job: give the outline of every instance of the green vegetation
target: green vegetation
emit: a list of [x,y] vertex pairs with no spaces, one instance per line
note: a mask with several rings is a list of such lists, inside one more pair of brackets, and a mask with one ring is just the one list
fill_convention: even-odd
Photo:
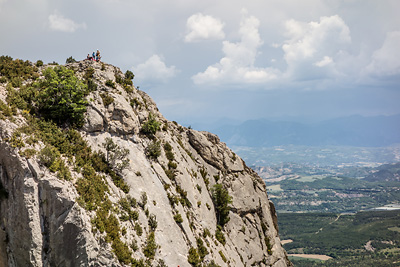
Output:
[[155,235],[153,231],[151,232],[150,232],[148,236],[144,247],[143,250],[144,255],[149,259],[154,259],[158,245],[157,244],[155,241]]
[[24,61],[19,59],[14,60],[9,56],[0,56],[0,75],[5,77],[9,82],[19,80],[19,81],[31,79],[34,80],[38,78],[39,76],[37,68],[33,64],[28,61]]
[[156,229],[158,225],[157,221],[156,216],[155,214],[150,214],[148,220],[148,224],[151,230],[151,231],[155,231],[155,229]]
[[175,221],[175,222],[179,224],[183,222],[183,221],[182,217],[180,213],[178,213],[173,217]]
[[150,144],[148,146],[146,150],[146,155],[150,158],[154,160],[156,160],[161,154],[161,148],[160,141],[152,140]]
[[[105,233],[104,240],[110,243],[116,256],[121,263],[137,266],[144,266],[142,261],[137,261],[132,258],[130,248],[120,238],[127,232],[125,227],[121,227],[115,213],[120,209],[113,207],[108,197],[109,189],[104,175],[109,175],[116,186],[126,193],[130,190],[120,174],[127,165],[128,150],[122,149],[110,139],[105,144],[107,156],[100,152],[93,152],[80,134],[74,128],[82,125],[87,103],[84,97],[92,90],[96,88],[95,84],[89,89],[88,85],[95,71],[88,69],[85,75],[86,84],[75,76],[74,72],[62,66],[49,67],[43,71],[44,79],[31,82],[39,76],[35,67],[31,63],[18,60],[13,61],[10,57],[0,57],[0,70],[1,78],[7,79],[7,104],[0,102],[0,118],[7,116],[12,121],[12,115],[18,114],[18,109],[22,110],[21,115],[26,119],[26,125],[15,130],[8,141],[12,146],[20,148],[19,152],[22,156],[29,157],[37,153],[40,164],[46,167],[61,180],[72,180],[71,170],[81,174],[76,180],[75,186],[79,195],[77,202],[84,208],[96,215],[92,218],[93,232]],[[128,197],[120,199],[121,219],[136,221],[139,215],[136,209],[136,200]],[[38,153],[33,149],[29,148],[23,150],[26,144],[32,145],[40,142],[44,145]],[[8,195],[2,184],[0,190],[0,199],[5,199]],[[156,221],[154,216],[150,216],[149,220],[151,227],[155,229]],[[140,234],[141,228],[137,223],[136,231]],[[20,87],[15,90],[13,86]],[[28,83],[22,82],[28,79]]]
[[134,79],[134,75],[132,71],[128,70],[125,72],[125,79],[132,80]]
[[222,230],[222,227],[219,225],[217,225],[217,229],[215,233],[215,238],[223,245],[227,244],[226,243],[226,240],[224,234]]
[[103,146],[106,150],[106,160],[109,164],[112,169],[117,173],[120,173],[129,166],[129,159],[126,157],[130,154],[129,149],[122,149],[120,146],[113,142],[112,138],[107,137],[105,140],[106,141],[103,145]]
[[285,179],[278,181],[266,181],[270,197],[273,201],[278,212],[328,212],[355,212],[400,202],[400,193],[398,189],[400,186],[400,181],[396,181],[397,173],[399,168],[394,164],[383,165],[377,168],[343,167],[316,167],[287,163],[280,166],[275,166],[269,167],[274,175],[271,179],[285,177]]
[[229,194],[227,190],[220,184],[216,184],[212,187],[211,192],[212,198],[215,208],[216,216],[217,220],[217,224],[222,227],[230,220],[229,215],[230,209],[231,209],[230,205],[232,202],[232,198]]
[[208,250],[207,249],[204,245],[204,243],[202,239],[201,238],[197,238],[196,240],[198,255],[199,253],[200,261],[203,262],[205,257],[205,256],[209,254]]
[[199,255],[196,248],[192,247],[190,247],[189,252],[188,258],[188,262],[193,266],[198,267],[196,266],[200,266],[201,263]]
[[142,124],[141,132],[151,138],[155,138],[154,137],[155,133],[160,130],[160,127],[161,123],[157,121],[153,114],[151,112],[146,122]]
[[219,253],[221,257],[224,262],[227,262],[227,260],[225,256],[221,250],[220,249]]
[[100,96],[102,99],[104,106],[107,107],[112,103],[114,102],[114,98],[107,92],[102,92],[104,93],[100,93]]
[[125,90],[128,93],[132,93],[133,91],[133,84],[132,79],[134,78],[134,74],[131,71],[127,70],[124,77],[119,76],[121,75],[116,75],[116,82],[121,85]]
[[[400,233],[391,231],[392,227],[398,227],[400,219],[400,211],[371,211],[369,212],[360,212],[354,215],[339,215],[331,213],[310,213],[306,214],[284,213],[279,214],[279,226],[281,239],[293,239],[292,243],[285,244],[284,247],[289,253],[299,253],[327,255],[334,258],[325,262],[313,262],[312,265],[308,265],[302,260],[293,259],[296,266],[390,266],[396,261],[400,261]],[[367,251],[364,246],[371,240],[371,245],[376,251]],[[380,265],[375,265],[377,261],[381,261]]]
[[73,63],[77,62],[76,61],[71,55],[70,57],[66,59],[66,64]]
[[173,161],[174,159],[174,154],[172,150],[172,147],[167,141],[164,145],[164,149],[166,156],[169,161]]
[[37,60],[37,62],[35,64],[36,67],[40,67],[43,66],[43,61],[41,60]]
[[83,124],[84,114],[86,111],[87,100],[86,102],[85,97],[88,93],[87,86],[75,76],[73,71],[62,66],[58,66],[54,68],[48,68],[43,72],[45,79],[37,83],[34,83],[32,89],[28,88],[26,92],[25,99],[32,97],[33,103],[27,103],[29,104],[37,106],[38,112],[40,114],[44,117],[52,120],[59,124],[70,123],[79,127]]
[[107,80],[105,83],[105,85],[110,87],[114,89],[116,88],[116,87],[115,83],[111,80]]

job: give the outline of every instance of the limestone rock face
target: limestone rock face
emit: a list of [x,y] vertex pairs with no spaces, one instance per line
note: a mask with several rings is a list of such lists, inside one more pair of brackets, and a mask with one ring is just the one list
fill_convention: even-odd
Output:
[[[106,196],[110,201],[110,213],[114,216],[120,232],[106,235],[108,225],[103,229],[99,225],[100,207],[88,209],[82,205],[82,192],[77,191],[77,181],[83,177],[82,171],[74,165],[75,159],[63,159],[72,175],[72,180],[63,180],[45,166],[37,153],[32,156],[22,153],[28,149],[41,151],[45,145],[39,140],[21,147],[13,145],[13,137],[20,127],[29,123],[20,110],[11,118],[0,118],[0,266],[128,266],[141,260],[150,266],[205,266],[212,263],[222,266],[292,266],[279,240],[275,208],[268,198],[266,188],[261,178],[250,168],[214,134],[185,128],[164,118],[151,98],[143,92],[119,83],[124,74],[117,68],[109,64],[85,61],[66,65],[82,78],[90,70],[97,88],[87,96],[88,104],[84,126],[78,131],[92,151],[107,154],[105,144],[109,139],[122,150],[126,151],[127,166],[117,172],[129,188],[125,191],[115,182],[115,178],[105,173],[98,174],[108,187]],[[217,226],[216,208],[213,202],[212,187],[220,183],[231,197],[229,220],[223,227]],[[152,118],[157,122],[159,127],[155,134],[146,134],[142,127]],[[129,198],[132,204],[131,217],[127,219],[122,201]],[[7,93],[4,86],[0,85],[0,94],[5,102]],[[111,241],[116,235],[120,241],[119,246]],[[156,245],[149,251],[152,235]],[[117,254],[122,247],[129,255]],[[106,85],[107,80],[114,82],[114,88]],[[30,137],[24,134],[20,137],[23,141]],[[154,146],[159,148],[158,153],[151,150]]]

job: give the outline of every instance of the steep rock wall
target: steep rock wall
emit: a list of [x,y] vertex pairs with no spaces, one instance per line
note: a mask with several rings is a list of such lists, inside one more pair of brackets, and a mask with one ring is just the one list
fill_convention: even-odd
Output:
[[[136,89],[126,90],[115,81],[124,74],[117,68],[107,64],[86,61],[67,65],[82,78],[90,67],[93,71],[93,77],[98,89],[88,95],[89,104],[84,125],[80,132],[92,150],[107,153],[104,145],[109,138],[122,149],[129,151],[127,158],[130,164],[120,173],[130,190],[125,192],[116,186],[109,175],[103,176],[109,188],[107,194],[122,230],[121,239],[128,247],[133,259],[144,259],[147,264],[153,266],[191,266],[189,258],[195,247],[199,253],[199,238],[208,252],[201,261],[205,265],[213,263],[223,266],[271,266],[278,267],[291,265],[281,244],[278,234],[276,213],[273,204],[268,199],[265,184],[256,174],[215,135],[186,128],[165,119],[147,94]],[[125,266],[115,255],[115,250],[102,232],[95,229],[93,221],[97,212],[84,209],[78,202],[79,195],[76,189],[76,180],[83,175],[70,164],[73,179],[69,181],[61,180],[41,163],[37,155],[29,158],[22,156],[20,152],[28,147],[39,151],[45,145],[40,142],[20,148],[11,146],[10,139],[15,129],[27,123],[23,116],[17,114],[14,119],[0,119],[0,180],[6,194],[0,201],[0,266]],[[224,187],[232,198],[229,220],[222,229],[225,243],[218,238],[217,220],[211,190],[217,182]],[[145,192],[148,201],[135,209],[137,220],[122,220],[121,199],[128,197],[140,201]],[[149,117],[153,116],[161,125],[161,129],[153,136],[144,135],[140,130]],[[145,249],[152,232],[154,234],[156,246],[153,256],[149,256]],[[149,157],[149,146],[158,142],[161,154],[155,158]],[[112,102],[105,105],[104,93],[113,98]],[[173,161],[163,146],[169,143]],[[106,85],[107,80],[114,82],[115,88]],[[150,218],[156,219],[156,228]],[[137,224],[144,232],[139,234]],[[3,86],[3,101],[5,95]]]

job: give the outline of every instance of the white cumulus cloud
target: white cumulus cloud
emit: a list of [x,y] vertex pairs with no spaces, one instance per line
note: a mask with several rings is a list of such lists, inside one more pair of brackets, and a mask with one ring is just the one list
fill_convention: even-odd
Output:
[[74,32],[78,29],[83,28],[81,29],[86,29],[87,27],[85,23],[80,23],[82,24],[77,23],[70,19],[66,18],[60,14],[56,11],[53,14],[49,15],[48,20],[50,29],[54,30],[55,31],[70,32],[70,33]]
[[381,48],[375,51],[372,56],[372,60],[370,64],[366,68],[367,73],[376,75],[381,76],[388,76],[400,74],[400,31],[396,31],[387,33],[386,38]]
[[175,66],[167,67],[165,63],[162,58],[158,55],[153,55],[145,62],[141,64],[134,68],[134,72],[137,77],[142,80],[146,80],[166,82],[169,79],[175,76],[178,72]]
[[286,36],[289,38],[282,47],[284,54],[284,59],[288,65],[287,76],[294,79],[301,77],[301,79],[308,79],[323,78],[328,76],[337,74],[338,70],[331,68],[329,72],[324,72],[314,69],[327,66],[331,66],[335,59],[347,45],[351,43],[350,29],[340,16],[336,15],[328,17],[321,17],[319,22],[312,22],[306,23],[293,20],[286,21]]
[[259,30],[258,30],[260,23],[256,17],[247,15],[246,11],[244,11],[240,26],[239,33],[241,37],[240,42],[235,43],[228,41],[223,41],[223,52],[225,56],[217,63],[208,67],[205,71],[197,74],[192,77],[193,81],[197,84],[208,83],[262,83],[277,78],[278,71],[271,68],[258,68],[254,66],[258,51],[263,42],[260,37]]
[[202,40],[217,39],[223,39],[225,36],[224,31],[223,33],[224,24],[218,19],[208,15],[203,15],[202,13],[198,13],[191,16],[187,19],[187,24],[186,26],[189,33],[185,37],[185,42],[194,42]]

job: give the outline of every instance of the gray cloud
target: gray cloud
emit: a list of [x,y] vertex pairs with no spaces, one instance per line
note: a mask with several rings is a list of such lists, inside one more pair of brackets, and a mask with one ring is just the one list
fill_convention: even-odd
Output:
[[292,0],[253,0],[245,2],[237,0],[171,1],[156,1],[100,0],[78,1],[23,0],[16,1],[0,0],[0,51],[15,58],[64,63],[67,57],[72,56],[77,59],[85,58],[87,53],[97,49],[102,50],[103,61],[134,71],[136,83],[159,103],[160,110],[170,119],[189,121],[197,116],[247,118],[277,116],[333,116],[359,113],[369,115],[400,113],[398,102],[400,98],[400,57],[398,48],[400,27],[400,2],[396,0],[354,0],[350,1]]
[[85,29],[87,28],[86,23],[77,23],[72,20],[68,18],[66,18],[57,11],[54,11],[48,18],[49,23],[49,27],[51,30],[65,32],[70,32],[70,33],[74,32],[78,29]]

